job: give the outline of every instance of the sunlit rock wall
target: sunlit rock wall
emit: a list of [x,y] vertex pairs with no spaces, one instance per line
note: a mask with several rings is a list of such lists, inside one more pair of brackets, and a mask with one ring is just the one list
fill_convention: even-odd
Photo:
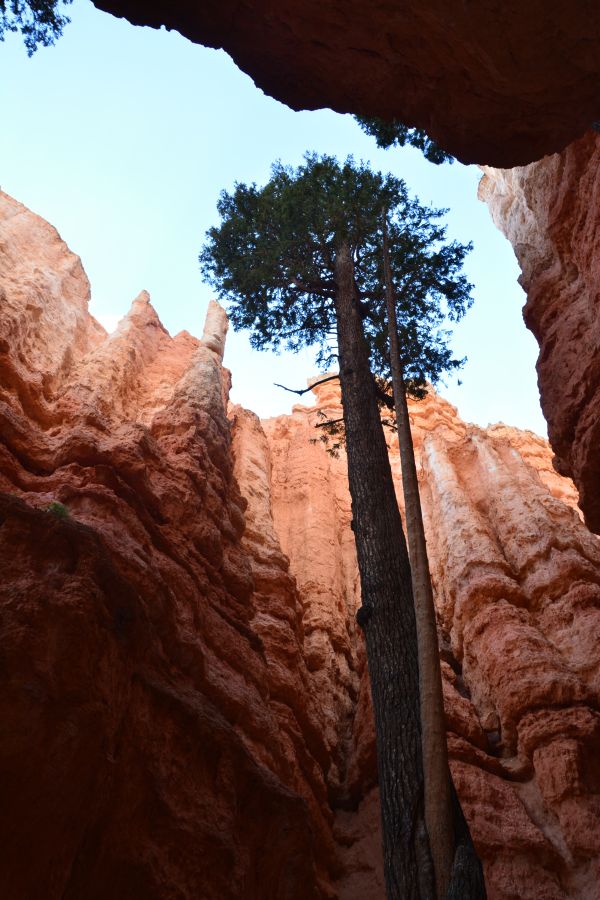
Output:
[[3,847],[0,870],[4,896],[12,898],[140,898],[329,898],[337,860],[324,777],[329,761],[327,742],[306,686],[307,675],[301,651],[301,604],[285,560],[260,523],[256,543],[243,515],[247,505],[236,482],[226,401],[229,374],[220,365],[227,322],[220,307],[211,306],[202,341],[183,333],[170,338],[143,293],[110,337],[87,313],[89,286],[80,263],[50,226],[2,193],[0,197],[0,331],[2,335],[0,405],[1,710],[0,766],[4,788],[0,825]]
[[[160,898],[275,900],[377,900],[383,898],[373,728],[362,638],[354,622],[359,595],[343,450],[334,458],[320,439],[323,416],[340,416],[336,382],[316,388],[317,404],[262,423],[249,411],[227,405],[229,374],[221,365],[227,322],[218,305],[210,304],[203,337],[168,336],[143,292],[111,336],[87,312],[89,285],[79,262],[52,227],[4,194],[0,194],[0,551],[1,708],[0,767],[6,787],[0,812],[0,878],[6,897],[137,900]],[[453,773],[485,865],[491,899],[593,898],[598,874],[598,640],[599,544],[577,517],[573,485],[552,471],[550,450],[541,438],[500,425],[484,431],[463,423],[452,406],[432,396],[412,408],[438,611]],[[390,435],[392,466],[398,477],[398,454]]]
[[550,442],[555,452],[558,471],[573,478],[579,490],[582,508],[591,530],[600,531],[600,241],[598,222],[600,206],[600,134],[591,131],[562,152],[526,166],[510,170],[486,169],[480,185],[480,196],[488,205],[494,221],[511,242],[522,270],[521,283],[528,295],[523,317],[541,346],[537,367],[542,406],[548,425]]
[[[553,471],[548,443],[534,434],[499,425],[484,430],[463,423],[453,406],[433,395],[410,406],[438,616],[452,772],[484,864],[490,899],[596,898],[600,866],[600,717],[598,710],[600,674],[600,541],[583,526],[576,508],[577,496],[572,483]],[[320,438],[322,422],[342,415],[335,381],[316,387],[317,404],[262,423],[271,447],[271,496],[275,525],[304,601],[311,605],[304,615],[311,644],[319,644],[320,671],[327,668],[329,690],[349,691],[346,666],[361,679],[349,738],[344,792],[348,798],[369,797],[374,777],[373,732],[361,640],[355,633],[353,654],[344,654],[344,631],[332,626],[345,618],[351,635],[358,594],[343,450],[332,456]],[[392,465],[400,489],[399,458],[395,436],[388,435]],[[338,812],[338,828],[343,828],[345,812]]]

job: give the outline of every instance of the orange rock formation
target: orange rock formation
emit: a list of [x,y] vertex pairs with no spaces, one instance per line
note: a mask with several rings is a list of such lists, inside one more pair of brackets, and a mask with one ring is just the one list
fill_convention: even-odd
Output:
[[[50,225],[0,193],[0,522],[2,671],[0,760],[6,788],[0,818],[0,881],[9,897],[103,899],[377,900],[383,898],[373,728],[361,636],[355,624],[358,584],[343,453],[333,458],[319,439],[319,413],[340,415],[336,382],[315,389],[317,404],[264,422],[240,407],[226,408],[229,375],[221,366],[227,319],[212,303],[202,339],[166,334],[144,293],[111,336],[86,312],[90,289],[80,263]],[[465,424],[449,404],[432,394],[411,407],[438,610],[453,775],[485,865],[490,900],[595,899],[599,870],[600,718],[598,713],[600,545],[579,520],[572,484],[552,471],[547,443],[533,435],[498,425],[485,431]],[[394,472],[399,473],[397,449],[389,437]]]
[[[595,756],[600,748],[600,718],[598,714],[600,611],[600,542],[580,523],[572,484],[552,471],[549,445],[536,435],[497,425],[485,430],[463,424],[453,407],[434,394],[410,407],[414,438],[421,469],[421,489],[439,620],[453,776],[484,863],[490,898],[594,898],[600,872],[600,796]],[[343,458],[332,459],[314,437],[322,413],[336,419],[340,414],[337,389],[330,383],[317,388],[317,405],[263,423],[271,446],[273,508],[276,528],[303,597],[319,602],[318,639],[324,645],[323,622],[348,612],[348,631],[357,602],[356,572]],[[373,738],[360,640],[355,636],[350,666],[362,679],[352,732],[347,781],[349,794],[368,789]],[[338,649],[331,640],[327,652],[332,681],[339,677]],[[396,439],[390,439],[391,463],[400,483]]]
[[[206,898],[325,897],[335,854],[323,776],[328,751],[304,688],[305,670],[300,653],[301,617],[295,587],[282,556],[268,568],[264,586],[252,569],[258,565],[243,544],[245,502],[235,481],[225,400],[228,379],[220,363],[227,320],[218,306],[211,307],[203,340],[166,333],[144,294],[140,295],[114,335],[107,336],[87,313],[89,287],[80,263],[51,227],[4,194],[0,194],[1,358],[0,536],[2,628],[2,734],[0,756],[5,791],[0,830],[3,842],[0,880],[7,898]],[[279,638],[280,680],[271,663],[274,625],[260,619],[261,591],[275,590],[281,625]],[[282,658],[284,649],[298,663],[288,666]]]
[[578,488],[587,523],[595,531],[600,531],[600,367],[600,322],[597,313],[600,272],[600,236],[597,225],[600,202],[600,134],[592,131],[562,152],[526,166],[510,170],[486,169],[480,185],[480,198],[487,202],[494,221],[512,243],[522,271],[520,282],[528,295],[523,317],[541,346],[537,366],[542,406],[548,424],[550,441],[555,452],[558,471],[573,478]]

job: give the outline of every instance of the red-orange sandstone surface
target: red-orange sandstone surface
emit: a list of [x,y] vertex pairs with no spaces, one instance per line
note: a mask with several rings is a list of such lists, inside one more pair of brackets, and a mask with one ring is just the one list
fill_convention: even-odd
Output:
[[[278,898],[327,897],[336,859],[325,783],[328,749],[304,683],[307,678],[301,652],[301,609],[285,560],[274,552],[264,575],[242,541],[245,506],[234,476],[221,356],[226,324],[222,310],[212,306],[201,342],[184,333],[170,338],[143,294],[113,335],[107,336],[87,313],[89,287],[80,263],[48,225],[2,193],[0,207],[2,375],[0,405],[2,444],[0,452],[2,599],[2,736],[0,752],[3,785],[1,881],[4,895],[13,898]],[[266,622],[261,597],[275,590],[277,602]],[[281,672],[273,670],[274,646]]]
[[[144,293],[139,296],[115,333],[108,336],[86,311],[90,288],[80,263],[50,225],[0,193],[0,546],[1,709],[0,764],[2,783],[0,880],[6,897],[81,900],[213,900],[383,900],[373,730],[361,635],[355,624],[358,584],[343,455],[332,457],[318,438],[319,411],[340,414],[335,382],[316,389],[316,404],[261,423],[251,412],[226,405],[230,375],[221,367],[227,319],[216,303],[210,306],[203,337],[166,334]],[[579,520],[572,484],[552,471],[546,442],[502,425],[484,430],[465,424],[452,406],[432,395],[411,407],[438,611],[453,775],[485,866],[490,900],[594,900],[600,871],[600,716],[597,709],[600,674],[600,543]],[[389,438],[394,472],[399,469],[394,437]]]
[[542,406],[548,425],[550,442],[555,452],[557,469],[575,480],[588,526],[600,532],[600,337],[600,319],[598,314],[600,273],[600,233],[598,227],[600,204],[600,134],[591,131],[560,154],[550,156],[530,165],[510,170],[486,169],[480,187],[480,197],[487,202],[494,220],[512,243],[522,271],[521,283],[528,295],[523,317],[541,346],[537,365]]
[[202,0],[94,0],[97,7],[139,25],[173,28],[194,42],[225,49],[265,92],[297,109],[331,108],[337,111],[392,118],[423,129],[463,161],[508,166],[531,162],[581,136],[600,115],[600,18],[595,2],[555,0],[476,0],[405,0],[401,3],[382,0]]

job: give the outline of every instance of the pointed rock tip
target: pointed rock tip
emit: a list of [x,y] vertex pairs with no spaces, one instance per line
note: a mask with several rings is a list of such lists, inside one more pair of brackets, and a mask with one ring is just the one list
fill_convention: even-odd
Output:
[[159,317],[151,302],[151,298],[147,290],[142,290],[133,301],[127,317],[142,317],[145,322],[154,321],[164,329]]
[[228,328],[228,318],[226,313],[222,306],[214,300],[211,300],[208,305],[203,333],[201,343],[209,349],[216,353],[222,362],[224,353],[226,336]]
[[117,328],[113,335],[121,334],[129,332],[133,328],[138,329],[143,328],[148,325],[155,325],[167,334],[168,334],[150,300],[150,295],[146,290],[142,290],[132,302],[128,312],[119,320]]
[[142,310],[148,307],[153,310],[151,303],[149,292],[144,289],[138,294],[132,302],[131,310]]

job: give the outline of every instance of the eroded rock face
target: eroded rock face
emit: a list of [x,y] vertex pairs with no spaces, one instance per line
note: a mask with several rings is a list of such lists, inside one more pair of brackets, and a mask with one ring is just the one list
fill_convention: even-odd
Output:
[[[2,193],[0,197],[2,378],[1,389],[0,522],[3,734],[0,755],[5,790],[0,829],[4,846],[0,878],[7,896],[39,898],[299,898],[329,896],[335,856],[323,773],[328,761],[327,748],[309,699],[302,702],[306,673],[300,651],[301,621],[297,591],[278,547],[266,562],[244,534],[246,505],[235,479],[224,393],[228,383],[220,361],[227,321],[217,305],[211,307],[203,339],[167,334],[143,293],[113,335],[107,336],[87,313],[88,285],[79,262],[51,227]],[[278,605],[268,622],[263,607],[274,594]],[[279,672],[271,664],[276,643]]]
[[173,28],[194,42],[225,49],[263,91],[297,109],[331,108],[337,111],[396,119],[422,128],[462,161],[508,166],[526,163],[558,150],[582,134],[600,115],[600,20],[595,9],[584,3],[567,5],[559,0],[530,0],[526,3],[452,0],[412,0],[401,4],[375,0],[302,0],[255,0],[214,2],[118,0],[95,0],[96,7],[140,25]]
[[[249,411],[227,405],[229,375],[221,365],[227,322],[221,308],[211,303],[203,337],[167,335],[143,291],[115,333],[109,336],[87,313],[89,287],[80,263],[50,226],[4,194],[0,194],[0,333],[8,336],[0,349],[0,549],[1,709],[0,766],[6,788],[0,815],[0,880],[7,896],[28,898],[316,900],[383,900],[374,733],[362,637],[354,623],[359,591],[343,450],[334,458],[319,439],[321,415],[340,417],[337,383],[316,387],[316,405],[262,423]],[[450,405],[433,395],[411,408],[438,611],[453,776],[485,865],[490,900],[596,898],[600,799],[599,646],[600,543],[580,522],[573,485],[552,471],[549,446],[536,436],[499,425],[484,431],[465,424]],[[398,449],[390,437],[390,454],[400,496]]]
[[[595,648],[600,636],[600,542],[580,523],[573,484],[553,471],[549,445],[536,435],[497,425],[485,430],[464,424],[449,404],[432,395],[411,407],[413,434],[420,468],[421,490],[439,623],[450,754],[454,779],[484,865],[490,899],[595,897],[600,873],[597,837],[600,832],[600,784],[595,760],[600,749],[600,715],[598,711],[600,655]],[[263,423],[271,445],[273,510],[276,527],[303,595],[331,598],[319,621],[335,616],[335,608],[354,610],[358,601],[355,582],[341,575],[356,572],[350,533],[343,450],[337,459],[327,455],[321,442],[312,443],[323,415],[336,420],[341,414],[335,381],[316,388],[317,405]],[[347,792],[362,795],[371,787],[373,734],[365,670],[359,646],[353,666],[362,679],[352,730]],[[395,438],[389,438],[392,468],[400,488],[399,457]],[[335,672],[336,647],[329,645],[330,669]],[[318,530],[321,540],[310,542],[310,534]]]
[[558,471],[573,478],[579,490],[582,509],[590,529],[600,532],[600,323],[598,314],[600,273],[600,237],[597,224],[600,201],[600,135],[592,131],[564,151],[527,166],[510,170],[486,169],[480,187],[480,197],[488,204],[494,221],[512,243],[522,270],[521,283],[528,295],[523,317],[541,346],[537,366],[542,407],[548,423],[550,441],[555,452]]

